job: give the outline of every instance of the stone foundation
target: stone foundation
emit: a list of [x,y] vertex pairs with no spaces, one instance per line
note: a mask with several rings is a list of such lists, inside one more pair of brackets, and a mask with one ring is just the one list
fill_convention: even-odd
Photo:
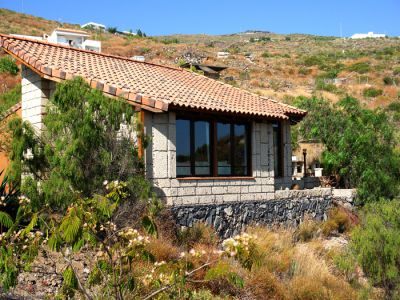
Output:
[[223,238],[229,237],[239,233],[248,225],[260,225],[275,224],[279,223],[291,226],[297,226],[303,219],[305,215],[309,215],[318,220],[324,220],[326,217],[326,211],[331,207],[332,201],[331,195],[323,191],[312,195],[300,195],[303,193],[298,193],[298,197],[292,198],[279,198],[275,200],[263,201],[235,202],[219,204],[199,205],[190,205],[174,206],[170,208],[175,219],[178,225],[182,227],[190,227],[197,222],[204,222],[214,227],[218,234]]

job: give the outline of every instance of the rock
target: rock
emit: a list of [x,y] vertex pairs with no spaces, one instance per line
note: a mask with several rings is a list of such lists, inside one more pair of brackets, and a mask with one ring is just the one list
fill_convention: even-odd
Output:
[[224,213],[225,212],[227,216],[232,216],[233,214],[232,206],[228,206],[228,207],[224,209]]

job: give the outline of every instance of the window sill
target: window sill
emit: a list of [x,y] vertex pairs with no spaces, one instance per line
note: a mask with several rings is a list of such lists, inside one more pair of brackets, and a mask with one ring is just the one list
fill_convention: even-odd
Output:
[[178,177],[175,179],[184,181],[187,180],[255,180],[255,177],[249,176],[218,176],[214,177],[213,176],[209,177]]

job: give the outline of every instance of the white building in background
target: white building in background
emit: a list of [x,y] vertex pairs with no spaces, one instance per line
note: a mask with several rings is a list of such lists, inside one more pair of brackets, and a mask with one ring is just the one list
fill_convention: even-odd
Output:
[[47,41],[53,43],[59,44],[76,48],[81,49],[98,52],[101,52],[101,42],[99,41],[87,39],[90,35],[85,31],[72,29],[62,28],[57,28],[49,35],[45,34],[42,36],[34,36],[14,34],[9,35],[22,38],[26,38],[32,40]]
[[88,23],[81,25],[81,28],[93,29],[105,31],[106,30],[106,26],[105,25],[93,22],[88,22]]
[[386,36],[386,34],[379,34],[371,32],[369,32],[365,34],[361,33],[358,33],[354,34],[349,38],[353,39],[357,39],[372,38],[385,38]]
[[102,42],[88,39],[89,35],[87,32],[79,30],[60,28],[56,28],[52,33],[52,34],[47,37],[47,41],[76,48],[93,51],[97,52],[101,52],[101,43]]

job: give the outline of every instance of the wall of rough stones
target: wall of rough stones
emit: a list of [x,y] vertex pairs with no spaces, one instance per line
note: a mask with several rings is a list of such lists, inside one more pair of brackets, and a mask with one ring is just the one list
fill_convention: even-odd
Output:
[[320,220],[326,219],[326,213],[332,204],[331,189],[317,189],[313,190],[294,191],[288,190],[277,191],[275,200],[263,201],[257,201],[237,202],[218,204],[173,206],[170,209],[178,225],[182,227],[190,227],[197,222],[204,222],[214,227],[216,231],[223,239],[239,233],[248,225],[265,225],[278,223],[293,226],[298,225],[303,219],[305,215],[309,215],[315,219]]
[[[271,123],[252,123],[252,177],[246,178],[234,178],[224,179],[214,178],[210,179],[198,178],[184,179],[176,178],[176,117],[174,111],[163,114],[146,113],[144,122],[145,134],[152,138],[146,150],[146,176],[152,183],[159,196],[166,200],[167,205],[185,205],[206,204],[225,203],[241,201],[257,201],[274,199],[275,184],[273,158],[273,146],[272,127]],[[283,121],[283,136],[285,156],[284,172],[287,176],[278,184],[280,188],[290,186],[291,160],[290,125],[288,121]]]

